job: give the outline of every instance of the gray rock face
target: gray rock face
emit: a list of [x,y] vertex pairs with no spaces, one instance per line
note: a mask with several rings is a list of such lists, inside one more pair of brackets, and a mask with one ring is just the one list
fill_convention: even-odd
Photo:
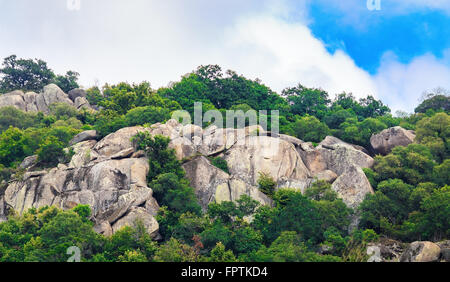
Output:
[[258,188],[249,184],[242,180],[235,178],[216,167],[211,164],[207,158],[201,156],[184,164],[183,167],[186,171],[186,175],[195,189],[196,194],[203,209],[206,210],[209,203],[215,202],[232,201],[237,201],[243,194],[250,196],[262,204],[270,205],[271,201],[267,196],[260,192]]
[[[24,94],[22,91],[15,91],[6,94],[0,95],[0,107],[12,106],[20,110],[28,112],[38,112],[49,113],[49,108],[51,104],[58,103],[65,103],[78,109],[84,108],[91,108],[91,107],[84,96],[76,96],[73,100],[56,85],[54,84],[50,84],[45,86],[42,93],[37,94],[33,92],[29,92]],[[82,95],[77,92],[77,95]]]
[[368,262],[398,262],[401,256],[404,251],[405,247],[402,243],[391,239],[383,238],[376,243],[370,243],[367,248],[366,252],[369,257]]
[[70,141],[70,145],[73,145],[81,142],[90,140],[94,140],[98,137],[97,132],[98,131],[92,130],[87,130],[89,131],[84,131],[78,134]]
[[252,185],[257,185],[257,181],[259,177],[260,172],[269,174],[276,181],[282,178],[301,180],[307,179],[310,175],[309,171],[304,164],[301,158],[292,144],[280,139],[267,136],[248,136],[243,144],[237,144],[232,147],[224,154],[231,174],[240,178]]
[[332,185],[332,189],[341,197],[346,205],[352,208],[357,208],[364,199],[367,194],[372,194],[374,193],[369,181],[360,167],[352,166],[342,174],[334,181]]
[[[0,199],[3,203],[1,212],[4,217],[4,207],[11,208],[20,213],[32,207],[38,208],[47,205],[52,205],[64,209],[69,209],[79,204],[85,204],[91,206],[93,218],[96,224],[95,228],[98,232],[109,235],[125,225],[131,225],[137,217],[141,218],[150,233],[156,237],[159,226],[154,218],[156,206],[152,194],[152,189],[147,186],[147,177],[149,166],[147,158],[131,158],[129,153],[121,158],[112,158],[108,155],[94,149],[97,142],[93,139],[74,144],[75,153],[69,165],[61,165],[48,171],[26,172],[21,180],[10,183],[6,189],[4,195]],[[151,207],[149,213],[145,207]]]
[[[153,197],[151,187],[146,186],[149,164],[144,152],[135,152],[131,138],[140,132],[147,132],[152,135],[158,134],[170,137],[169,146],[174,149],[178,159],[184,161],[183,166],[203,209],[211,202],[236,201],[243,195],[248,195],[264,205],[272,205],[272,200],[260,191],[258,187],[259,172],[268,174],[275,180],[278,188],[287,188],[303,192],[317,180],[324,180],[332,183],[332,187],[349,207],[357,207],[367,193],[374,193],[361,168],[371,166],[374,160],[359,149],[336,138],[328,138],[315,149],[311,144],[289,136],[258,136],[258,132],[267,134],[258,126],[241,129],[219,129],[212,127],[204,129],[194,126],[183,126],[173,119],[163,124],[154,124],[150,128],[138,127],[123,128],[97,142],[95,131],[87,131],[79,134],[71,142],[74,154],[70,162],[46,171],[27,171],[22,179],[9,183],[4,194],[0,196],[0,218],[4,218],[8,209],[13,209],[20,213],[30,208],[52,205],[68,210],[79,204],[91,205],[96,232],[109,235],[126,225],[131,225],[139,218],[153,236],[158,237],[158,227],[155,217],[160,207]],[[201,155],[212,156],[221,156],[228,162],[229,174],[211,164],[208,158]],[[55,87],[48,87],[47,92],[56,96],[61,95]]]
[[351,144],[346,143],[334,137],[328,136],[315,148],[310,143],[304,143],[296,147],[306,166],[310,171],[313,177],[322,180],[332,183],[332,187],[349,207],[355,208],[360,204],[368,193],[374,193],[370,183],[361,168],[369,168],[373,166],[374,160],[368,154]]
[[37,161],[38,157],[37,155],[33,155],[25,158],[20,165],[20,168],[25,169],[27,169],[33,166]]
[[385,155],[389,154],[395,146],[407,146],[414,142],[415,136],[414,132],[410,130],[402,129],[404,128],[398,126],[384,130],[378,134],[372,136],[370,140],[372,146],[376,152],[380,154]]
[[9,93],[1,95],[0,96],[0,107],[3,107],[12,106],[20,110],[24,111],[28,110],[27,109],[24,96],[26,95],[21,91],[14,91]]
[[76,98],[83,97],[81,98],[85,98],[87,94],[85,90],[78,88],[76,89],[71,90],[68,92],[68,96],[74,103],[76,99]]
[[84,97],[77,97],[74,102],[74,106],[79,110],[83,108],[87,109],[91,109],[91,106],[87,99]]
[[424,241],[424,242],[418,241],[411,243],[404,253],[402,255],[400,259],[401,262],[436,262],[439,260],[441,251],[440,247],[436,244],[431,242]]

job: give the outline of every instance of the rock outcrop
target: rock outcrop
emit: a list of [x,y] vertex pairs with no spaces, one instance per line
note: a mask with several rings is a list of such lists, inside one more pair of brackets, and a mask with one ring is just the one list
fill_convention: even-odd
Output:
[[182,165],[186,172],[186,175],[195,189],[195,190],[201,206],[205,211],[211,202],[236,201],[243,195],[247,195],[265,205],[271,205],[272,201],[255,186],[241,179],[237,176],[233,176],[212,165],[206,157],[200,156]]
[[373,193],[373,189],[363,171],[362,168],[369,168],[373,166],[374,160],[359,147],[346,143],[334,137],[328,136],[315,148],[309,143],[302,143],[297,146],[297,150],[312,177],[332,182],[332,187],[349,207],[355,208],[362,202],[366,194]]
[[403,253],[405,249],[405,244],[398,241],[386,238],[382,238],[377,242],[368,244],[366,251],[366,253],[369,257],[368,262],[398,262]]
[[[91,108],[84,94],[80,94],[81,90],[79,89],[70,96],[62,91],[56,84],[50,84],[45,86],[41,93],[38,94],[33,92],[29,92],[25,93],[21,91],[15,91],[0,95],[0,107],[4,107],[11,106],[26,112],[38,112],[49,113],[49,106],[55,103],[65,103],[78,109],[85,108]],[[69,97],[75,97],[72,99]]]
[[384,130],[378,134],[373,135],[370,140],[371,145],[376,152],[380,154],[385,155],[389,154],[395,146],[407,146],[414,142],[415,136],[415,131],[407,130],[399,126]]
[[[68,164],[61,164],[56,168],[39,171],[28,170],[21,179],[10,182],[0,200],[0,217],[4,216],[8,209],[13,209],[20,213],[32,207],[41,207],[47,205],[54,205],[67,210],[78,204],[86,204],[91,206],[95,230],[106,235],[114,233],[124,225],[129,225],[139,218],[154,237],[158,238],[158,224],[155,219],[159,207],[152,195],[152,188],[147,186],[148,160],[142,151],[136,152],[131,138],[140,132],[147,132],[152,135],[164,135],[171,139],[169,147],[174,149],[178,159],[183,161],[183,166],[203,209],[213,202],[236,201],[243,195],[247,195],[265,205],[272,205],[272,200],[258,189],[258,180],[260,173],[268,174],[275,180],[278,188],[294,189],[303,192],[318,179],[328,181],[348,206],[357,207],[367,193],[374,193],[361,168],[372,166],[373,159],[361,150],[336,138],[328,137],[315,148],[311,144],[290,136],[273,136],[258,126],[249,127],[244,129],[220,129],[213,127],[204,129],[194,125],[183,125],[174,120],[170,120],[164,124],[158,123],[148,128],[136,126],[121,129],[97,141],[96,131],[85,131],[76,136],[71,142],[74,155]],[[228,173],[212,165],[209,158],[221,156],[228,164]],[[24,167],[28,167],[34,162],[32,157],[24,163]]]
[[407,249],[402,255],[400,259],[401,262],[435,262],[439,261],[441,252],[441,248],[437,244],[430,242],[425,241],[423,242],[418,241],[411,243]]

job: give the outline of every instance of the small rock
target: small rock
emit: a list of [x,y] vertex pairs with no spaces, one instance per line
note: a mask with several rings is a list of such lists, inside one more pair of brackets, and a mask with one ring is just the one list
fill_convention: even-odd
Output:
[[20,165],[21,168],[23,169],[27,169],[31,167],[37,162],[38,158],[38,156],[37,155],[33,155],[25,158]]
[[442,249],[441,252],[441,259],[446,262],[450,262],[450,249],[448,248],[444,249]]
[[98,137],[97,132],[96,130],[87,130],[89,131],[84,131],[78,134],[71,140],[69,144],[72,146],[73,145],[81,142],[90,140],[94,140]]
[[69,98],[74,102],[75,102],[75,99],[79,97],[86,97],[87,94],[85,90],[79,88],[69,91],[68,94]]
[[111,159],[121,159],[128,158],[132,156],[134,152],[134,148],[132,147],[125,149],[111,156]]

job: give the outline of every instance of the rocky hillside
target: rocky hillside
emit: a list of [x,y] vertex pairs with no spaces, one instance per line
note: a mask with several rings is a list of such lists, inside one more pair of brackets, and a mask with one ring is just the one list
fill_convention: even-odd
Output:
[[[373,159],[361,148],[344,142],[336,138],[329,136],[316,147],[309,143],[287,135],[272,136],[259,127],[250,127],[243,129],[222,129],[211,127],[204,129],[194,125],[182,125],[173,119],[163,124],[156,124],[149,128],[139,127],[124,128],[97,141],[96,131],[87,131],[79,134],[71,141],[74,154],[70,162],[47,170],[36,170],[33,164],[34,157],[28,158],[21,165],[28,170],[9,183],[0,200],[0,214],[4,219],[9,208],[21,213],[32,207],[41,207],[47,205],[54,205],[64,209],[69,209],[79,204],[91,205],[97,231],[104,234],[111,234],[125,225],[132,223],[138,217],[143,219],[150,233],[157,237],[158,225],[154,217],[158,210],[158,204],[152,196],[152,188],[147,186],[146,177],[149,169],[148,160],[142,151],[135,151],[131,139],[136,133],[146,131],[153,135],[163,135],[171,138],[170,146],[176,151],[177,158],[184,161],[183,166],[204,210],[210,202],[235,201],[245,194],[265,205],[271,205],[271,199],[258,190],[257,180],[260,172],[269,174],[276,182],[278,188],[288,188],[304,192],[314,181],[323,180],[332,183],[332,187],[349,207],[356,208],[368,193],[373,193],[372,188],[362,169],[373,166]],[[214,166],[207,157],[222,156],[228,164],[229,174]]]
[[27,112],[39,112],[48,113],[50,105],[57,103],[65,103],[78,109],[85,108],[92,108],[86,98],[86,92],[81,89],[76,89],[72,90],[67,94],[62,91],[56,84],[51,84],[44,87],[42,93],[29,92],[25,93],[19,90],[0,95],[0,107],[13,106],[20,110]]
[[[169,117],[174,111],[189,106],[195,97],[185,100],[185,93],[171,93],[179,88],[166,89],[160,93],[151,90],[146,83],[133,86],[123,83],[117,86],[105,86],[104,91],[75,89],[66,94],[55,84],[46,85],[40,93],[15,91],[0,96],[1,119],[0,154],[0,222],[6,227],[15,224],[14,213],[25,222],[31,214],[38,217],[45,213],[47,206],[57,207],[62,216],[71,216],[78,207],[90,211],[84,219],[91,233],[103,240],[112,240],[136,227],[138,221],[142,222],[149,240],[161,247],[160,251],[175,241],[192,250],[199,260],[202,255],[211,256],[213,248],[222,248],[221,241],[241,261],[258,261],[270,255],[273,261],[278,261],[277,238],[293,240],[287,248],[300,248],[294,260],[363,261],[400,261],[429,261],[448,260],[447,222],[448,216],[448,157],[447,142],[448,114],[439,112],[395,119],[387,113],[372,118],[371,107],[348,96],[353,108],[343,110],[338,101],[327,109],[327,114],[319,119],[310,115],[293,115],[294,106],[283,100],[277,101],[284,112],[281,116],[281,135],[266,131],[260,125],[238,129],[184,125]],[[153,144],[142,151],[132,138],[140,133],[165,136],[163,150],[152,137],[144,141]],[[172,149],[169,160],[151,154],[151,150],[167,151],[167,142]],[[23,242],[8,245],[9,250],[20,253]],[[260,182],[265,178],[270,182],[268,191]],[[105,248],[103,259],[114,260]],[[171,170],[165,163],[175,163],[177,171]],[[149,248],[146,260],[155,260]],[[237,108],[248,109],[248,105],[238,104]],[[52,107],[56,103],[70,106],[58,105],[59,111]],[[201,252],[196,250],[197,246],[205,246]],[[435,242],[412,242],[423,239]],[[98,111],[76,111],[84,108]],[[91,257],[91,249],[84,254]],[[305,249],[312,257],[305,257]]]

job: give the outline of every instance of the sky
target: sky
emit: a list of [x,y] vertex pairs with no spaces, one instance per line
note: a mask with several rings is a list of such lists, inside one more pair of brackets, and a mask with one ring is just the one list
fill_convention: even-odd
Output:
[[390,106],[393,110],[413,111],[423,93],[439,87],[450,89],[450,0],[218,0],[36,0],[0,0],[0,59],[14,54],[22,58],[39,58],[45,60],[56,73],[65,73],[68,69],[80,72],[80,83],[84,87],[107,83],[149,81],[153,88],[167,86],[171,82],[180,80],[181,76],[194,70],[200,65],[219,64],[224,70],[231,69],[251,79],[257,78],[277,92],[298,84],[325,89],[332,96],[345,91],[357,97],[374,96]]

